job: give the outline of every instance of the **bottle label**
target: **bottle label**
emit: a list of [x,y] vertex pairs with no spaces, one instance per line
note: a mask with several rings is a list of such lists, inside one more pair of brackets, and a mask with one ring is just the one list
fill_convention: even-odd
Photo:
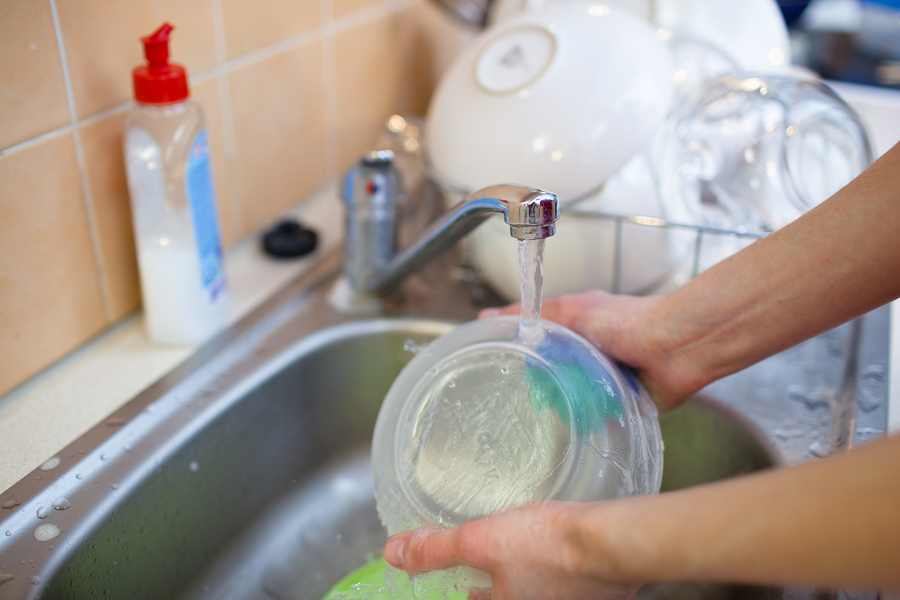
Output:
[[211,302],[224,290],[225,282],[222,272],[222,260],[223,254],[220,239],[215,197],[209,155],[209,145],[207,131],[202,128],[193,141],[187,163],[185,182],[187,198],[190,208],[198,250],[202,285],[209,292]]

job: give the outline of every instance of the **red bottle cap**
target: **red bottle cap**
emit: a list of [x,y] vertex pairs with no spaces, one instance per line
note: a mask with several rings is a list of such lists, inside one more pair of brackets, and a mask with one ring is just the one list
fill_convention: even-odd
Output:
[[174,28],[170,23],[164,23],[159,29],[149,36],[141,38],[144,48],[144,53],[148,63],[133,70],[134,97],[137,102],[147,104],[168,104],[182,101],[189,96],[186,71],[181,65],[168,63],[169,52],[168,48],[169,34]]

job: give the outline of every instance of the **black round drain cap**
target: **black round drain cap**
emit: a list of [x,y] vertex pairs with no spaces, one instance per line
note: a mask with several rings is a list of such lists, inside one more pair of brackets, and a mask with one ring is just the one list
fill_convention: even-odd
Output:
[[292,258],[305,256],[313,251],[317,245],[318,237],[315,231],[303,226],[295,219],[285,219],[263,234],[262,238],[264,251],[269,255],[281,258]]

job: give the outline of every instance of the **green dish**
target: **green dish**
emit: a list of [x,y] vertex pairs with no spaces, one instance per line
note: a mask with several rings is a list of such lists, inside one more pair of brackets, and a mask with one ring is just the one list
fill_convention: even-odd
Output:
[[445,600],[468,600],[468,593],[453,591],[447,596],[438,591],[427,591],[422,596],[422,590],[418,590],[418,596],[413,594],[414,582],[410,581],[406,573],[401,571],[395,571],[396,579],[393,585],[395,594],[389,589],[386,580],[389,566],[383,558],[379,558],[356,569],[337,582],[325,596],[322,600]]

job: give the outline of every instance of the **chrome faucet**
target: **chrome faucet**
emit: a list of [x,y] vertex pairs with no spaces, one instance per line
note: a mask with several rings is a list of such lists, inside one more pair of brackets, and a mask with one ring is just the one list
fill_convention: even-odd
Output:
[[405,248],[397,252],[399,181],[393,166],[393,153],[387,150],[368,153],[346,176],[343,197],[346,207],[346,251],[344,266],[352,304],[371,304],[392,296],[404,279],[449,248],[494,213],[501,213],[510,228],[510,235],[518,240],[543,239],[554,235],[558,216],[558,199],[554,193],[517,185],[495,185],[470,194],[436,220]]

